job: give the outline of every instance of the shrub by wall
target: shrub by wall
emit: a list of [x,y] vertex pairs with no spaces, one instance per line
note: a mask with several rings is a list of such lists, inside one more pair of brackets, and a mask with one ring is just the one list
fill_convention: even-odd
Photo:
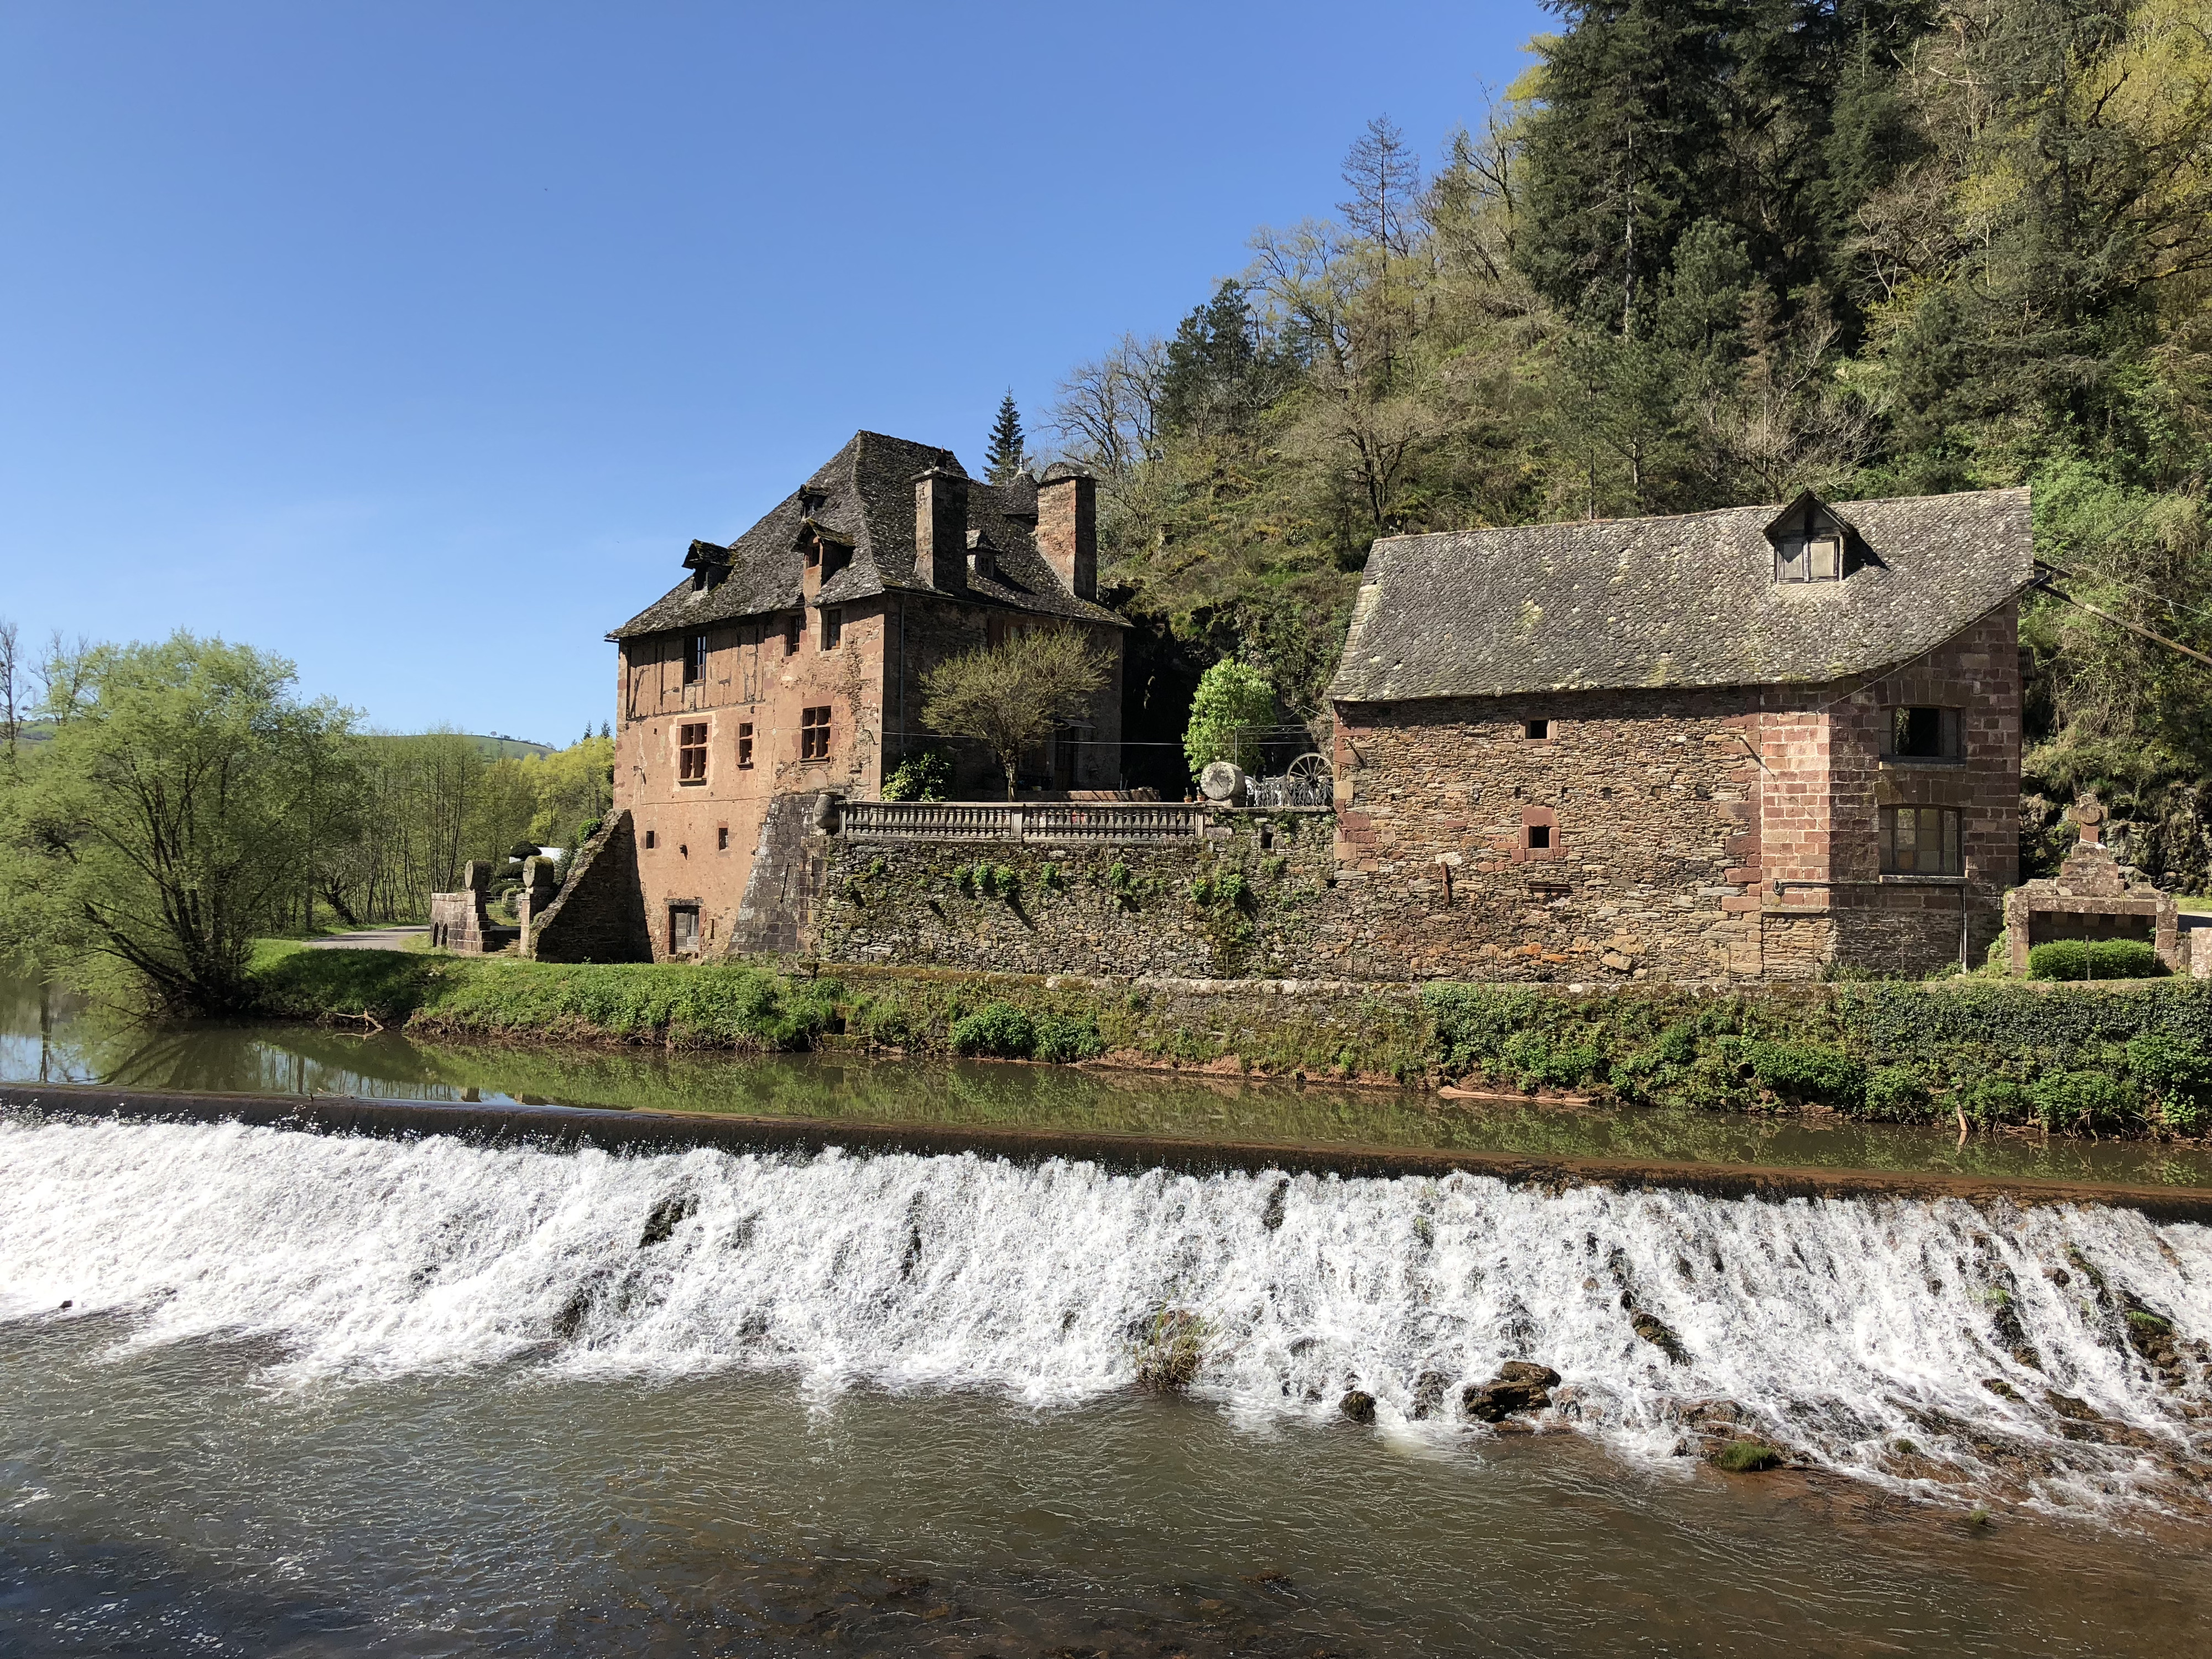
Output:
[[1544,1086],[1584,1091],[1630,1103],[1680,1103],[1735,1110],[1824,1109],[1884,1121],[1927,1121],[1961,1114],[1978,1123],[2035,1122],[2063,1133],[2152,1131],[2196,1135],[2212,1127],[2212,982],[2176,980],[2095,988],[1963,980],[1930,984],[1886,982],[1707,995],[1664,990],[1562,994],[1535,988],[1437,985],[1421,993],[1436,1025],[1436,1052],[1443,1071],[1532,1091]]
[[271,946],[255,968],[264,1012],[281,1018],[350,1019],[363,1014],[434,1035],[611,1042],[765,1050],[840,1044],[916,1054],[1198,1066],[1283,1076],[1415,1081],[1458,1078],[1521,1091],[1577,1091],[1606,1100],[1753,1111],[1832,1111],[1880,1121],[2039,1124],[2058,1133],[2212,1133],[2212,981],[2173,979],[2106,987],[1966,980],[1768,988],[1734,994],[1655,988],[1571,993],[1539,986],[1084,978],[858,966],[817,977],[744,964],[587,966]]
[[2029,953],[2029,976],[2039,980],[2071,981],[2115,981],[2161,977],[2168,971],[2149,942],[2118,939],[2090,941],[2069,939],[2051,941],[2033,947]]

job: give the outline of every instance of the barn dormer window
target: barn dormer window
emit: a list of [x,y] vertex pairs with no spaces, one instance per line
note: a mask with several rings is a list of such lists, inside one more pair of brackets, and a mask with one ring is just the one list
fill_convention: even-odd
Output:
[[1850,526],[1838,514],[1809,491],[1803,493],[1767,526],[1766,536],[1773,549],[1775,580],[1784,583],[1840,581],[1846,574]]

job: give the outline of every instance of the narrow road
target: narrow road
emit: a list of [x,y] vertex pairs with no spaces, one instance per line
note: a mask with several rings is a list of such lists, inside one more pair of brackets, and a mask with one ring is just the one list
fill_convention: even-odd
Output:
[[410,941],[427,935],[429,928],[425,925],[385,927],[330,935],[308,941],[308,949],[325,949],[404,951],[409,948]]

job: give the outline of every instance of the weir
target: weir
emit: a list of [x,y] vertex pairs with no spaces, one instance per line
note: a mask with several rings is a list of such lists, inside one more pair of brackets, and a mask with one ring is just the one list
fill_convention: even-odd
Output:
[[[1109,1137],[1030,1137],[1023,1157],[988,1133],[742,1121],[627,1115],[11,1088],[0,1131],[0,1258],[11,1264],[1,1318],[125,1316],[135,1346],[234,1335],[275,1342],[271,1381],[362,1377],[499,1365],[647,1380],[737,1369],[796,1375],[809,1389],[976,1390],[1061,1409],[1145,1386],[1180,1387],[1250,1423],[1370,1413],[1381,1432],[1422,1439],[1535,1427],[1592,1435],[1631,1457],[1692,1457],[1753,1437],[1804,1466],[1911,1491],[2001,1495],[2069,1510],[2203,1509],[2212,1230],[2118,1204],[2020,1201],[2030,1182],[1969,1194],[1922,1179],[1717,1194],[1534,1159],[1507,1178],[1459,1157],[1324,1152],[1304,1164],[1280,1148],[1177,1148],[1185,1168],[1161,1167],[1158,1147],[1107,1164],[1080,1151]],[[1486,1427],[1463,1404],[1515,1360],[1557,1371],[1547,1409]],[[293,1122],[378,1133],[292,1133],[264,1126],[286,1114]],[[1771,1172],[1712,1171],[1711,1180],[1754,1183]]]
[[1276,1171],[1380,1178],[1480,1174],[1508,1184],[1553,1189],[1589,1185],[1624,1190],[1673,1189],[1720,1198],[1946,1198],[1983,1206],[2099,1205],[2132,1209],[2155,1221],[2212,1224],[2212,1190],[1915,1171],[1808,1169],[1449,1149],[1299,1144],[972,1125],[890,1123],[590,1108],[125,1089],[98,1085],[0,1084],[0,1111],[225,1123],[380,1136],[453,1135],[489,1144],[665,1152],[699,1147],[775,1153],[905,1152],[929,1155],[981,1154],[1028,1164],[1062,1158],[1125,1172],[1159,1169],[1194,1174]]

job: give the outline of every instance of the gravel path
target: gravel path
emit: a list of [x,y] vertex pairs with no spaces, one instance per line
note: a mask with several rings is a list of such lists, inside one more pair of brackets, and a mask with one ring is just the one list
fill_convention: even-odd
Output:
[[308,949],[329,949],[402,951],[409,948],[410,941],[428,934],[428,926],[408,926],[364,930],[326,936],[308,941]]

